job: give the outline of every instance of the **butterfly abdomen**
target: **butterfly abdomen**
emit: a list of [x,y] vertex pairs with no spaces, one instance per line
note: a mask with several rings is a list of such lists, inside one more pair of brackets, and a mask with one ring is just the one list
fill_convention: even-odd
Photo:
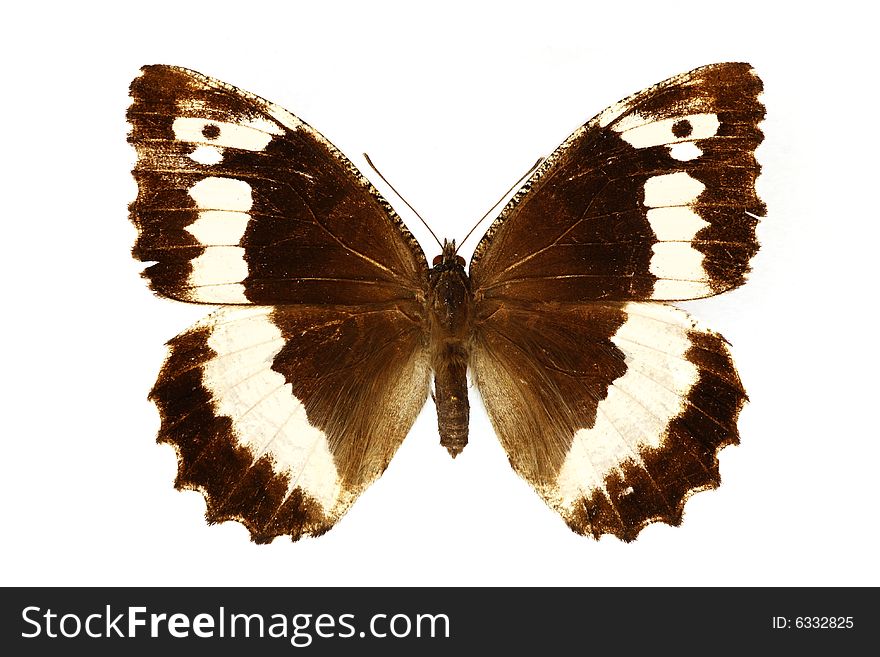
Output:
[[469,279],[462,260],[456,256],[454,243],[446,243],[437,263],[429,272],[429,292],[427,300],[430,334],[430,353],[435,385],[434,398],[436,404],[441,445],[447,449],[452,457],[457,456],[467,444],[469,411],[466,377],[473,323],[473,306],[474,302]]
[[468,440],[469,401],[468,403],[466,374],[467,368],[467,356],[454,348],[449,348],[435,366],[435,389],[434,398],[437,409],[440,442],[454,459],[464,448]]

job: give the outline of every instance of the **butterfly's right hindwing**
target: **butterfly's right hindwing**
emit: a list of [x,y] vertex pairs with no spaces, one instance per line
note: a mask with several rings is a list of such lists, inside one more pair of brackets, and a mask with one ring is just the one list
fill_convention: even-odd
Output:
[[512,466],[577,533],[590,535],[613,534],[629,542],[650,522],[680,523],[684,504],[692,493],[720,485],[717,451],[739,440],[735,422],[746,397],[723,337],[697,325],[685,312],[662,303],[597,303],[588,305],[545,304],[528,307],[502,306],[483,321],[472,354],[473,377]]

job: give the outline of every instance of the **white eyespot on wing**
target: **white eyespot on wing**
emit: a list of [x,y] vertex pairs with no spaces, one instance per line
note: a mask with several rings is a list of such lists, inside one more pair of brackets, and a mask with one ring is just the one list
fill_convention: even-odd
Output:
[[189,154],[190,159],[200,164],[208,166],[212,166],[217,164],[223,160],[223,152],[221,149],[214,146],[209,146],[201,145]]
[[272,140],[274,135],[281,134],[280,127],[264,119],[249,119],[240,123],[230,123],[195,117],[184,117],[176,117],[172,125],[173,134],[177,140],[189,143],[210,145],[215,147],[230,148],[253,151],[263,151]]
[[297,487],[320,503],[328,515],[340,499],[341,487],[339,476],[324,432],[310,424],[302,402],[294,396],[292,388],[283,375],[272,369],[274,360],[285,344],[284,336],[271,319],[272,308],[259,307],[231,316],[229,320],[214,326],[207,345],[218,355],[203,366],[202,381],[205,388],[211,393],[216,412],[231,419],[235,439],[253,455],[254,461],[268,455],[274,471],[288,477],[288,495]]
[[622,121],[613,128],[620,133],[622,139],[635,148],[644,148],[709,138],[717,134],[720,123],[716,114],[708,113],[699,113],[657,120],[651,120],[634,113]]
[[668,146],[669,150],[670,156],[679,161],[689,161],[698,158],[704,153],[694,142],[679,142]]
[[644,185],[644,205],[649,208],[691,205],[705,189],[705,184],[693,177],[685,171],[675,172],[676,173],[659,175],[648,178]]
[[612,342],[625,354],[626,372],[609,387],[607,396],[599,402],[594,427],[577,430],[557,478],[557,494],[562,508],[572,509],[582,497],[590,497],[595,490],[605,491],[604,478],[622,469],[623,464],[641,462],[640,450],[662,447],[670,423],[685,409],[687,395],[699,378],[699,368],[684,357],[691,345],[688,333],[692,326],[684,312],[670,306],[656,304],[626,304],[627,319],[612,338]]

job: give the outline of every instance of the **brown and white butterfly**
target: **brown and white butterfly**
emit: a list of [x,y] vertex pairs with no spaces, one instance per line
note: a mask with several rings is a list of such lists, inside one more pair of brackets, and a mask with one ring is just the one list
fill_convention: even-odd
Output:
[[185,302],[222,305],[221,309],[170,341],[170,352],[151,394],[162,416],[159,441],[174,445],[178,454],[177,488],[203,491],[209,521],[238,520],[257,542],[322,534],[338,521],[367,486],[382,474],[426,401],[433,380],[441,443],[455,457],[468,442],[468,369],[513,467],[577,533],[631,540],[651,521],[678,525],[689,494],[720,485],[717,452],[738,440],[736,419],[746,396],[724,340],[666,302],[712,296],[743,284],[756,248],[755,221],[766,209],[755,193],[762,84],[747,63],[708,65],[668,80],[613,105],[573,133],[526,181],[478,244],[468,270],[449,242],[429,267],[422,250],[394,211],[345,156],[311,127],[277,105],[209,77],[174,66],[146,66],[131,85],[130,140],[137,150],[138,196],[129,209],[139,235],[132,254],[149,265],[143,273],[156,293]]

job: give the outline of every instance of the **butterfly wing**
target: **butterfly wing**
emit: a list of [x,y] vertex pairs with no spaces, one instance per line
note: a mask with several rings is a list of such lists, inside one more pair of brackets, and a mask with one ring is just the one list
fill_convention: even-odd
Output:
[[705,297],[742,285],[756,248],[754,216],[765,212],[753,186],[759,169],[753,154],[762,137],[757,125],[765,113],[757,98],[762,85],[747,64],[717,64],[680,75],[616,104],[579,129],[550,156],[501,214],[477,248],[470,266],[477,304],[476,334],[471,366],[489,414],[514,467],[577,532],[596,536],[608,532],[630,541],[645,524],[655,521],[679,524],[685,499],[692,493],[719,485],[717,450],[738,440],[736,418],[746,397],[723,338],[694,324],[684,312],[656,301]]
[[361,492],[383,472],[427,399],[429,368],[420,325],[395,307],[377,308],[289,305],[224,308],[170,341],[170,353],[151,395],[163,417],[158,441],[176,446],[179,465],[176,487],[203,491],[209,521],[238,520],[249,529],[254,542],[266,542],[278,535],[320,535],[334,525]]
[[135,258],[152,263],[144,272],[154,292],[184,301],[219,304],[342,303],[357,304],[414,298],[413,290],[423,290],[426,262],[420,247],[385,200],[329,141],[289,112],[258,97],[192,71],[168,66],[146,66],[131,85],[130,138],[138,156],[134,171],[139,193],[129,210],[139,233],[133,252]]
[[501,306],[478,332],[472,363],[474,378],[494,426],[515,470],[579,533],[597,536],[607,532],[632,541],[644,525],[658,520],[678,526],[688,495],[720,484],[717,450],[739,440],[735,421],[746,396],[722,337],[695,324],[685,312],[664,304],[606,302],[589,304]]
[[422,315],[427,266],[421,249],[380,195],[328,141],[286,110],[221,82],[184,69],[149,65],[131,86],[130,140],[139,155],[134,171],[139,190],[130,215],[139,232],[134,257],[151,263],[144,272],[154,292],[183,301],[229,305],[170,341],[170,353],[151,394],[161,413],[159,441],[174,445],[178,454],[177,487],[203,491],[210,522],[235,519],[247,526],[254,541],[265,542],[278,535],[318,535],[331,527],[363,490],[383,472],[427,397],[429,384]]
[[763,137],[757,125],[765,113],[757,97],[763,87],[749,65],[736,63],[710,65],[672,78],[608,108],[570,136],[540,167],[501,213],[477,247],[470,266],[474,286],[484,297],[577,302],[597,300],[681,300],[710,296],[741,285],[758,246],[754,233],[756,218],[766,212],[753,187],[760,168],[753,153]]

